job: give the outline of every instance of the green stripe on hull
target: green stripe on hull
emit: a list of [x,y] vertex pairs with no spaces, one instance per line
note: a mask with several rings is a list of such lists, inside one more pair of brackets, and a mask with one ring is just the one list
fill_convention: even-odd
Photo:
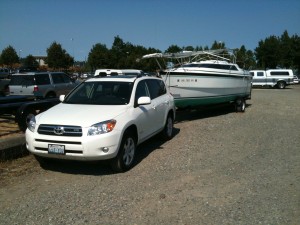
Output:
[[209,97],[203,98],[205,97],[199,98],[174,98],[176,107],[181,108],[191,107],[200,106],[217,104],[229,102],[234,101],[239,97],[243,97],[240,95],[232,95],[228,96],[223,96]]

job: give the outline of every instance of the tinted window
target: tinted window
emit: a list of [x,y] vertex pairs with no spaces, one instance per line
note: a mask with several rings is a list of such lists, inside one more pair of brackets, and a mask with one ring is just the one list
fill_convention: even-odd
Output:
[[147,86],[145,80],[143,80],[139,82],[136,89],[135,98],[135,102],[137,102],[138,98],[145,96],[150,97],[149,94]]
[[7,73],[8,73],[8,69],[0,69],[0,72]]
[[154,80],[146,80],[150,93],[150,98],[153,99],[154,99],[160,96],[165,93],[166,93],[165,85],[164,85],[163,81],[156,80],[152,79]]
[[15,75],[13,76],[12,76],[10,81],[10,85],[19,85],[30,86],[35,84],[34,77],[33,75]]
[[274,76],[280,75],[289,76],[289,72],[287,71],[273,71],[269,73]]
[[257,76],[264,76],[264,72],[257,72]]
[[40,74],[35,76],[36,84],[39,85],[46,85],[50,84],[50,79],[48,74]]
[[63,75],[65,74],[52,74],[52,79],[54,84],[65,83],[64,76]]
[[159,95],[161,95],[166,94],[166,87],[163,81],[158,81],[160,89],[159,91]]
[[124,75],[139,75],[140,73],[129,72],[125,72]]
[[104,77],[108,75],[107,74],[106,72],[100,72],[98,76]]
[[191,67],[206,68],[218,69],[231,70],[238,70],[236,66],[232,65],[218,64],[187,64],[182,67]]
[[62,74],[63,78],[65,83],[69,83],[72,82],[71,78],[66,74]]

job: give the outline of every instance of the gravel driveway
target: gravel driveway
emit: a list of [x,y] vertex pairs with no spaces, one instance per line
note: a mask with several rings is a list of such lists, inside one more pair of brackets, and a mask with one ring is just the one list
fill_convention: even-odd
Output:
[[252,100],[247,101],[246,113],[234,113],[230,107],[215,107],[210,109],[178,112],[174,138],[168,142],[162,142],[158,136],[139,146],[138,160],[134,168],[124,174],[114,174],[105,163],[55,162],[41,168],[32,155],[10,162],[2,163],[0,168],[0,224],[117,224],[206,224],[281,224],[300,224],[300,85],[294,85],[283,90],[273,89],[253,89]]

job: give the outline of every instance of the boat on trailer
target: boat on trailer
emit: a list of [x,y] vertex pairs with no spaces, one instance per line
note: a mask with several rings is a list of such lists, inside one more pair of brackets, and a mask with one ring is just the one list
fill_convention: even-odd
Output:
[[251,99],[252,77],[248,71],[240,68],[236,63],[236,59],[232,49],[220,49],[219,50],[197,51],[188,51],[177,53],[156,53],[145,55],[141,59],[147,59],[154,58],[160,67],[160,75],[164,80],[174,97],[176,108],[193,108],[201,106],[224,103],[231,102],[235,102],[236,110],[241,112],[245,112],[246,100]]

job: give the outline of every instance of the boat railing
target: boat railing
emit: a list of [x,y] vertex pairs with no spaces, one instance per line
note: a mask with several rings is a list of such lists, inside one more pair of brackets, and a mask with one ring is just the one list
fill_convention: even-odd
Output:
[[154,53],[146,55],[143,56],[142,59],[146,59],[153,58],[155,59],[160,69],[164,69],[168,67],[166,66],[171,62],[175,65],[180,66],[187,63],[203,61],[208,60],[225,61],[233,63],[236,63],[236,57],[233,49],[219,49],[215,50],[193,51],[186,51],[175,53]]

